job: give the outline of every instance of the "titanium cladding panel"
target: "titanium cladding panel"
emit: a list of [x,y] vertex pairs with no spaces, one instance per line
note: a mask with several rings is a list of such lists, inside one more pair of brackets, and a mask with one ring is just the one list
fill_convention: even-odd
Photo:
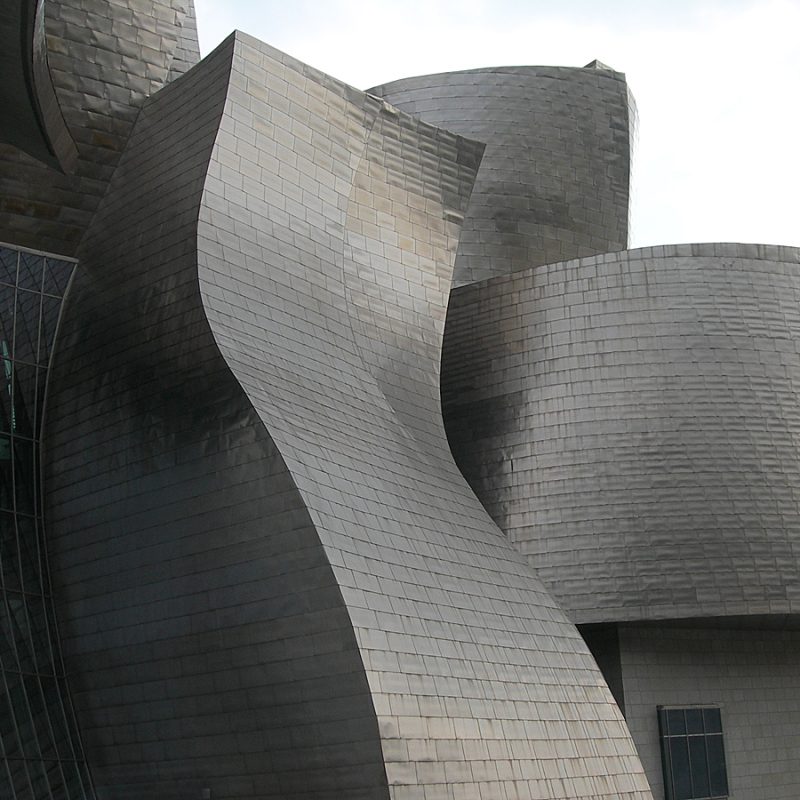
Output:
[[58,126],[65,140],[62,148],[78,149],[65,172],[45,164],[15,147],[7,135],[0,148],[0,241],[73,256],[108,185],[143,100],[199,59],[193,0],[152,0],[139,9],[133,0],[40,0],[38,5],[44,28],[36,65],[40,72],[50,76],[53,81],[38,80],[36,93],[27,102],[41,105],[49,118],[57,117],[59,125],[51,124],[46,131],[51,137]]
[[43,0],[8,0],[0,17],[0,107],[3,111],[0,121],[0,142],[14,145],[45,164],[58,170],[73,169],[77,156],[77,151],[65,123],[58,103],[47,63]]
[[800,459],[797,446],[800,429],[800,251],[783,247],[715,244],[670,246],[638,250],[541,267],[453,291],[443,357],[443,406],[447,430],[456,460],[487,509],[578,623],[677,617],[796,613],[800,608]]
[[651,795],[624,722],[580,636],[485,512],[452,462],[441,421],[437,375],[445,311],[459,231],[483,146],[420,121],[241,34],[234,34],[214,54],[147,102],[87,241],[67,315],[50,419],[50,516],[65,623],[65,653],[77,678],[76,705],[98,790],[116,798],[195,800],[207,789],[215,797],[428,800],[447,796],[647,800]]
[[623,75],[595,62],[587,68],[545,67],[503,67],[423,76],[396,81],[369,90],[403,110],[439,126],[487,144],[462,231],[454,275],[455,286],[548,263],[624,249],[628,243],[631,149],[636,110]]

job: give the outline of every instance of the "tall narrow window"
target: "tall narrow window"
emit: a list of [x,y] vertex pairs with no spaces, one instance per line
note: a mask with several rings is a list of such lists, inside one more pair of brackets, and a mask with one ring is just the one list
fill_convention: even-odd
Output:
[[728,783],[724,751],[720,708],[711,706],[698,706],[685,708],[657,707],[666,800],[705,800],[728,797]]
[[48,579],[40,481],[39,446],[46,383],[60,310],[76,262],[0,244],[0,799],[33,800],[86,800],[94,797],[68,693],[64,665],[61,659]]

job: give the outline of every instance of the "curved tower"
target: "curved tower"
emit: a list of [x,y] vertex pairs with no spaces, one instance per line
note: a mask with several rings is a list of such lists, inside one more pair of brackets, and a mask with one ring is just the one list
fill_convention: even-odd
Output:
[[4,110],[0,122],[0,141],[18,148],[39,161],[59,171],[68,171],[74,168],[78,156],[75,144],[67,127],[57,99],[47,60],[47,47],[44,20],[44,0],[9,0],[0,19],[0,40],[3,49],[0,57],[3,79],[0,83],[0,106]]
[[15,66],[4,79],[4,98],[16,113],[4,114],[0,129],[0,240],[19,246],[74,256],[118,161],[143,100],[200,58],[192,0],[155,0],[146,14],[132,11],[130,0],[9,0],[9,14],[0,30],[5,51],[12,54],[20,50],[21,60],[5,56]]
[[443,402],[448,431],[458,463],[496,521],[525,553],[576,623],[800,612],[800,514],[800,402],[800,252],[792,248],[713,244],[649,248],[542,267],[457,290],[452,299],[443,364]]
[[454,286],[539,265],[621,249],[628,244],[631,148],[635,125],[635,107],[623,75],[595,61],[583,68],[551,67],[502,67],[438,74],[405,79],[369,89],[394,105],[433,124],[485,142],[487,146],[463,226],[454,275]]
[[61,659],[58,624],[60,604],[50,581],[43,500],[48,492],[40,477],[47,450],[43,427],[60,315],[76,265],[73,255],[105,191],[143,98],[199,58],[191,0],[157,4],[143,14],[133,11],[129,3],[106,0],[75,2],[64,0],[9,0],[0,16],[2,83],[0,95],[0,365],[0,661],[0,796],[14,800],[88,800],[95,796],[68,690],[69,676]]

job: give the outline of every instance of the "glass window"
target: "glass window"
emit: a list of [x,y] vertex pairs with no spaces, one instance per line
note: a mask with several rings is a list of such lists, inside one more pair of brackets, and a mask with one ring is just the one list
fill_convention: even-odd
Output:
[[12,359],[35,363],[38,355],[38,346],[41,303],[42,295],[30,291],[18,290],[17,296],[15,326]]
[[20,438],[13,438],[14,476],[15,474],[14,486],[15,492],[16,512],[31,515],[35,513],[35,504],[38,481],[38,476],[35,470],[35,454],[36,446],[33,441]]
[[5,509],[13,510],[13,477],[11,452],[12,454],[11,438],[0,434],[0,508]]
[[43,275],[44,269],[44,257],[37,254],[25,252],[20,252],[18,276],[17,284],[18,288],[22,288],[40,292],[42,288]]
[[42,301],[42,328],[40,340],[39,362],[46,366],[50,357],[60,310],[61,302],[59,298],[44,297]]
[[657,710],[660,736],[666,800],[708,800],[728,797],[727,771],[724,752],[720,708],[696,706],[685,708],[665,708],[660,706]]
[[0,247],[0,283],[4,283],[12,286],[16,285],[17,277],[17,273],[18,251],[10,250],[6,248]]
[[53,348],[62,299],[76,262],[0,246],[0,762],[0,797],[71,799],[94,797],[84,763],[60,658],[51,601],[47,594],[48,582],[41,526],[41,512],[38,429],[41,420],[48,365]]
[[46,260],[46,265],[43,288],[45,293],[59,296],[63,296],[74,268],[74,263],[48,257]]
[[10,358],[10,350],[6,341],[0,338],[0,429],[4,432],[11,432],[14,424],[14,415],[12,409],[13,371],[13,363]]
[[32,365],[21,363],[13,363],[12,376],[13,406],[10,429],[15,435],[30,438],[36,435],[36,421],[39,384],[44,382],[45,372]]
[[16,295],[14,287],[0,284],[0,333],[3,343],[3,358],[10,358],[11,354],[13,338],[13,328],[15,308],[15,299]]
[[8,284],[15,285],[17,278],[17,267],[19,251],[0,246],[0,281]]
[[18,251],[0,247],[0,282],[12,285],[15,285],[17,280],[17,273]]
[[12,797],[22,797],[24,798],[31,797],[32,790],[30,780],[28,776],[28,762],[20,758],[7,758],[7,767],[14,787]]
[[0,511],[0,571],[3,587],[7,590],[22,591],[22,586],[19,564],[17,534],[14,514],[10,511]]
[[0,797],[5,797],[12,798],[16,796],[10,782],[10,777],[7,769],[0,769]]

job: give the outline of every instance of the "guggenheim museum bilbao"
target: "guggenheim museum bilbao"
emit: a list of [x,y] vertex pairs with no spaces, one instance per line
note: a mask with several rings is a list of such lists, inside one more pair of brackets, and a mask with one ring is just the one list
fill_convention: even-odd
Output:
[[800,786],[800,250],[755,244],[692,244],[628,250],[629,177],[635,110],[623,75],[596,61],[584,67],[502,67],[409,78],[361,92],[237,31],[201,62],[191,0],[4,0],[0,20],[0,323],[0,800],[798,800]]

